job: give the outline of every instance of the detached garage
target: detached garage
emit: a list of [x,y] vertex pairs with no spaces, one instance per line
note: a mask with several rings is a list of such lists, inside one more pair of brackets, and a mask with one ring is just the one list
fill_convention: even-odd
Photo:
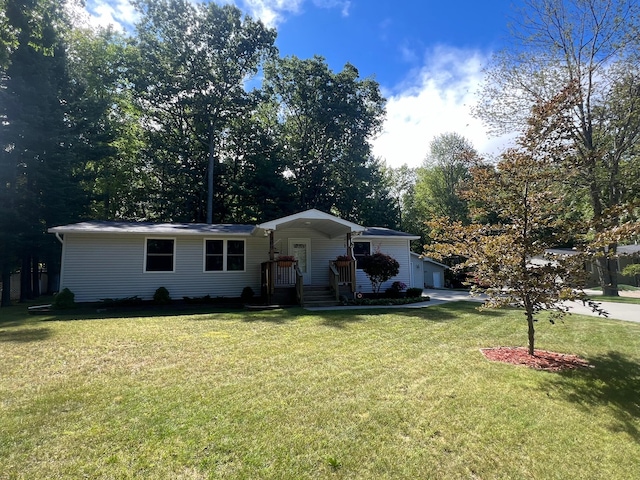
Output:
[[444,270],[450,268],[445,265],[438,262],[430,258],[421,256],[412,252],[411,257],[412,287],[421,288],[444,288]]

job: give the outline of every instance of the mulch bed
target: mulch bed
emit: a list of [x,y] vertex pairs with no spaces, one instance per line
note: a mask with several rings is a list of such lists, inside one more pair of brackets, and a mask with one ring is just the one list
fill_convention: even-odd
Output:
[[587,361],[575,355],[565,354],[534,349],[534,355],[528,355],[528,348],[520,347],[497,347],[495,348],[486,348],[480,350],[485,357],[492,361],[496,361],[518,365],[523,365],[535,369],[556,372],[558,371],[593,367]]

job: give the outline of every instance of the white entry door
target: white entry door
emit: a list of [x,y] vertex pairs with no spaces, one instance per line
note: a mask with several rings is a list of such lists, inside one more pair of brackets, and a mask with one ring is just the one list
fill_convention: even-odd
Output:
[[303,276],[303,283],[307,285],[311,284],[311,243],[310,239],[294,238],[289,238],[288,248],[289,254],[295,257],[298,262],[299,268]]
[[433,272],[433,287],[436,288],[442,288],[442,276],[441,272]]

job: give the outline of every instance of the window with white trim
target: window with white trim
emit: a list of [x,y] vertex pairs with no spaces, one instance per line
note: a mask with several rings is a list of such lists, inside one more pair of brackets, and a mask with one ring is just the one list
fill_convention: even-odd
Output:
[[356,261],[356,268],[361,269],[360,261],[362,258],[371,254],[371,242],[367,241],[353,241],[353,251],[354,257]]
[[175,268],[175,239],[169,238],[146,238],[145,245],[145,272],[174,272]]
[[239,240],[205,239],[204,244],[204,272],[229,271],[245,271],[245,240]]

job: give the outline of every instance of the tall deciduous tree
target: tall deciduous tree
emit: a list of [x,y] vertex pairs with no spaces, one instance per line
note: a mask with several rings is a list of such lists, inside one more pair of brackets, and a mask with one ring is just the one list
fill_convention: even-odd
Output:
[[[565,140],[574,147],[573,152],[555,160],[564,170],[558,174],[564,178],[566,191],[579,191],[588,199],[589,209],[586,213],[595,232],[599,234],[626,221],[622,204],[637,197],[637,185],[640,179],[637,167],[637,145],[640,139],[639,62],[639,6],[637,0],[525,0],[520,21],[514,30],[515,42],[498,56],[488,72],[477,113],[498,133],[520,129],[532,104],[549,100],[571,83],[577,87],[572,110],[572,121],[568,123],[570,134]],[[604,247],[597,263],[600,282],[606,294],[617,295],[616,267],[611,255],[615,255],[617,244],[614,242]]]
[[389,208],[387,199],[375,192],[379,189],[381,178],[378,164],[371,157],[369,140],[380,130],[384,114],[384,100],[380,93],[378,84],[373,79],[361,79],[356,68],[347,63],[341,72],[335,73],[330,70],[322,57],[317,56],[311,59],[303,60],[293,57],[288,57],[268,64],[265,68],[265,91],[272,96],[279,107],[282,128],[281,140],[291,182],[295,187],[297,208],[316,208],[333,212],[355,221],[360,221],[366,208],[363,204],[379,201],[384,204],[380,210]]
[[224,199],[215,190],[221,146],[229,132],[229,121],[255,105],[255,98],[246,88],[246,82],[258,69],[262,60],[274,52],[275,31],[264,27],[262,23],[243,16],[240,10],[231,5],[218,6],[215,2],[195,4],[187,0],[141,0],[135,3],[143,16],[137,28],[138,72],[134,80],[138,103],[145,112],[145,124],[148,136],[146,153],[148,168],[154,177],[155,191],[149,192],[161,209],[157,219],[213,222],[214,216],[220,221],[223,212],[215,211],[215,206],[224,204]]
[[478,159],[478,155],[470,142],[462,136],[456,133],[446,133],[438,136],[431,142],[429,153],[424,162],[423,167],[418,170],[418,178],[416,184],[416,200],[417,206],[425,218],[429,218],[445,216],[451,219],[466,222],[468,217],[468,211],[467,202],[461,196],[459,191],[462,186],[470,177],[469,169]]

